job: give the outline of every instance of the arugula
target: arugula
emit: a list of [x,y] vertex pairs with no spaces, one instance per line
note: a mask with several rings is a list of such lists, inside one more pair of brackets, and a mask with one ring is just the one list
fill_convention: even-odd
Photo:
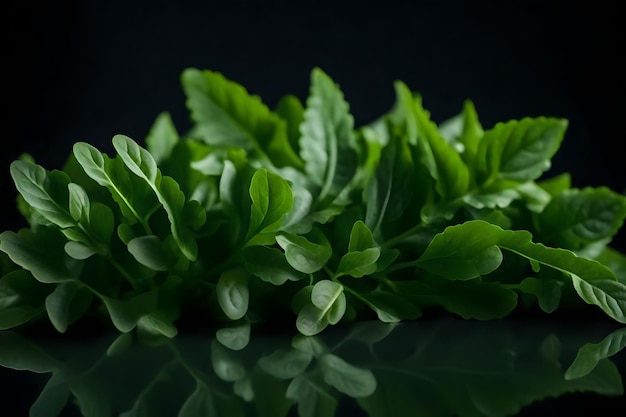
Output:
[[[565,303],[577,306],[583,315],[591,304],[619,323],[626,323],[626,256],[609,245],[626,218],[626,197],[605,187],[573,189],[568,173],[548,177],[550,162],[564,140],[568,121],[551,117],[529,117],[482,127],[472,101],[464,102],[460,114],[437,124],[424,106],[422,97],[400,81],[395,82],[396,102],[389,111],[367,125],[356,126],[339,85],[318,67],[312,70],[309,97],[303,102],[293,95],[285,95],[274,109],[219,72],[189,68],[180,77],[193,127],[180,134],[166,111],[159,114],[144,141],[146,148],[127,136],[117,134],[112,140],[116,155],[111,158],[88,143],[77,143],[63,168],[49,171],[26,157],[10,164],[20,209],[29,222],[29,227],[0,234],[0,329],[9,329],[47,319],[60,332],[87,316],[107,314],[115,328],[124,334],[135,330],[172,337],[188,311],[205,311],[216,325],[222,344],[241,349],[248,342],[251,324],[281,314],[290,315],[301,334],[312,336],[330,326],[373,317],[385,323],[416,319],[439,308],[467,319],[490,320],[505,317],[517,309],[538,308],[549,314]],[[332,382],[336,361],[328,359],[325,380]],[[204,387],[199,380],[194,401],[204,401]],[[304,387],[313,382],[302,379],[297,383]]]

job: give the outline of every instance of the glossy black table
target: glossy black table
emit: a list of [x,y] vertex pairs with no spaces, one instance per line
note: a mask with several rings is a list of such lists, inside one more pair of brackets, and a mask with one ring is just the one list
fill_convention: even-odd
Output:
[[252,328],[250,339],[216,338],[214,330],[186,330],[171,339],[133,332],[129,334],[85,332],[58,335],[35,329],[0,332],[1,416],[53,416],[118,417],[283,416],[320,417],[343,416],[399,417],[480,416],[544,416],[625,415],[626,329],[617,323],[592,320],[563,320],[550,317],[514,318],[487,322],[471,321],[445,316],[392,325],[378,322],[364,322],[346,327],[329,328],[318,336],[306,337],[282,329],[274,332],[270,323],[261,329]]

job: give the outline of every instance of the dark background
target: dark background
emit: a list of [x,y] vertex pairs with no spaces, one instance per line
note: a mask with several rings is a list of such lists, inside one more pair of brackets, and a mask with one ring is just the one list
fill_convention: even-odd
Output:
[[0,219],[0,230],[14,229],[24,224],[13,203],[16,193],[8,172],[10,162],[26,151],[47,169],[61,168],[75,141],[85,141],[110,153],[110,139],[121,132],[141,142],[160,111],[168,110],[181,133],[190,125],[178,76],[187,67],[217,70],[257,94],[272,108],[286,92],[306,99],[311,68],[319,66],[341,85],[358,125],[369,122],[390,108],[394,99],[392,82],[399,78],[424,96],[424,104],[438,123],[458,112],[465,98],[473,99],[484,127],[513,118],[544,115],[568,118],[570,125],[562,147],[553,162],[552,174],[569,170],[577,187],[607,185],[619,192],[626,190],[626,179],[621,147],[625,137],[622,119],[626,113],[623,53],[626,45],[620,2],[581,2],[546,0],[514,1],[501,0],[453,1],[308,1],[266,0],[194,1],[73,0],[65,1],[13,2],[12,10],[4,15],[3,133],[0,163],[0,190],[4,212]]

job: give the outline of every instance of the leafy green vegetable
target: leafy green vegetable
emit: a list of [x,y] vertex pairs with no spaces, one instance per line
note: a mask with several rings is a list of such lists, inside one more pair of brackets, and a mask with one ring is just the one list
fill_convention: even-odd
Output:
[[[61,333],[83,318],[106,314],[122,334],[136,330],[145,335],[174,337],[187,308],[204,311],[219,323],[217,336],[222,346],[237,350],[248,345],[251,324],[282,313],[290,315],[300,333],[311,337],[327,327],[374,316],[385,324],[417,319],[427,311],[444,310],[464,318],[487,320],[505,317],[517,309],[538,308],[549,314],[565,303],[578,306],[582,314],[589,303],[615,321],[626,323],[626,256],[610,245],[626,219],[626,197],[605,187],[575,189],[567,172],[549,177],[551,161],[565,137],[567,120],[551,117],[526,118],[482,126],[472,101],[464,101],[461,112],[438,125],[424,106],[423,98],[400,81],[394,83],[396,101],[389,111],[365,126],[357,126],[339,85],[319,68],[312,69],[309,96],[303,101],[288,93],[273,110],[242,86],[213,71],[188,68],[180,77],[193,127],[187,132],[179,132],[167,112],[159,114],[144,140],[146,147],[124,135],[113,136],[114,157],[109,157],[91,145],[78,141],[63,168],[49,171],[27,158],[12,162],[10,169],[29,228],[1,233],[0,328],[10,329],[47,319]],[[286,389],[289,399],[331,410],[336,404],[314,388],[317,376],[297,376]],[[187,409],[209,406],[203,382],[198,382]],[[241,395],[247,396],[254,378],[241,376],[236,383]],[[348,391],[350,382],[333,380],[331,362],[324,377]]]

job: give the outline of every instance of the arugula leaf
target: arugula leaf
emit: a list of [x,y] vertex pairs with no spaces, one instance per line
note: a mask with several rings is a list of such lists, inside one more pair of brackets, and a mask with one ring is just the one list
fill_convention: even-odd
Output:
[[620,195],[605,187],[595,188],[589,188],[580,189],[570,189],[553,198],[543,211],[536,216],[537,221],[538,235],[542,240],[555,246],[571,249],[575,251],[596,242],[609,240],[615,235],[622,225],[626,216],[626,200]]
[[288,139],[286,124],[281,118],[271,112],[258,96],[249,95],[243,86],[227,79],[219,72],[189,68],[182,73],[182,83],[187,99],[187,104],[195,124],[192,135],[200,138],[210,145],[237,147],[253,151],[266,163],[277,166],[300,166],[302,163],[291,147]]
[[260,169],[253,175],[250,186],[250,195],[252,202],[250,223],[246,241],[258,234],[275,232],[280,229],[284,217],[291,209],[293,205],[293,197],[289,186],[286,181],[276,174],[269,172],[265,169]]
[[185,197],[175,180],[170,177],[162,176],[154,160],[147,150],[140,147],[136,142],[124,135],[116,135],[113,139],[113,145],[126,166],[137,176],[144,179],[153,190],[168,215],[171,225],[172,233],[182,252],[189,260],[194,261],[197,257],[197,245],[192,232],[184,219]]
[[519,120],[514,120],[504,123],[498,123],[491,129],[485,131],[477,150],[477,172],[478,182],[482,184],[498,179],[509,179],[523,182],[537,179],[551,166],[550,160],[558,149],[563,139],[567,125],[567,121],[562,119],[542,117],[534,118],[527,118]]
[[319,187],[319,191],[315,195],[319,204],[328,204],[338,197],[355,175],[357,162],[357,147],[353,130],[354,124],[353,118],[349,111],[349,105],[344,101],[343,94],[330,77],[319,68],[315,68],[311,74],[311,89],[304,114],[304,120],[300,127],[301,136],[300,141],[300,154],[305,163],[305,170],[311,181]]
[[162,112],[157,117],[151,128],[149,133],[145,140],[147,147],[147,149],[153,157],[156,163],[158,164],[170,157],[176,144],[179,142],[180,138],[170,115],[168,112]]

